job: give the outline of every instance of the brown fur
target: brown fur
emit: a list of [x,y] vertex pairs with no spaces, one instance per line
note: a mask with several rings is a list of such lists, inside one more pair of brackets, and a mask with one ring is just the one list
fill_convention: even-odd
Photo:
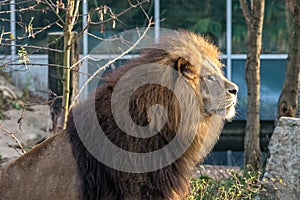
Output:
[[76,171],[76,163],[72,154],[71,147],[68,136],[66,132],[63,132],[48,139],[34,148],[30,151],[16,160],[3,166],[0,170],[0,200],[39,200],[43,199],[76,200],[80,200],[80,189],[79,178]]

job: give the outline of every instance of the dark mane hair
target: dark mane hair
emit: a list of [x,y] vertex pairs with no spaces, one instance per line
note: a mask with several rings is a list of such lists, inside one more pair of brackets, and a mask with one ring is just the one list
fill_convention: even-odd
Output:
[[[218,137],[212,136],[211,141],[207,142],[205,137],[209,128],[209,123],[212,118],[211,116],[201,116],[199,122],[196,127],[191,125],[190,119],[186,119],[186,125],[183,133],[177,133],[181,114],[178,100],[172,92],[167,88],[157,84],[148,84],[136,90],[131,97],[129,104],[131,118],[137,125],[144,126],[148,125],[149,121],[147,115],[147,111],[152,105],[159,104],[167,109],[167,120],[163,127],[159,133],[149,138],[139,138],[131,136],[123,132],[118,126],[114,120],[111,105],[111,99],[112,93],[116,84],[123,74],[139,65],[150,63],[158,63],[163,64],[167,67],[175,68],[179,57],[183,57],[192,64],[196,58],[190,58],[189,51],[196,51],[200,39],[203,51],[213,58],[218,55],[217,49],[213,46],[205,42],[201,37],[188,33],[182,33],[172,42],[170,39],[168,44],[180,46],[179,50],[169,51],[158,49],[149,49],[140,56],[122,67],[118,68],[107,75],[103,84],[96,89],[94,97],[95,99],[95,106],[90,99],[75,108],[80,112],[90,110],[94,107],[96,111],[97,118],[100,125],[109,140],[116,145],[124,150],[139,153],[145,153],[154,151],[163,147],[167,144],[178,134],[189,135],[192,131],[197,133],[192,143],[182,156],[171,164],[161,169],[155,171],[143,173],[131,173],[119,171],[106,166],[91,155],[82,142],[77,132],[72,111],[70,114],[67,127],[67,131],[69,132],[74,156],[77,163],[78,173],[81,179],[82,198],[90,200],[107,199],[126,199],[130,200],[145,199],[184,199],[188,191],[191,170],[199,160],[204,158],[198,155],[201,150],[203,155],[207,154],[211,147],[210,143],[214,143]],[[89,116],[84,116],[82,122],[88,128],[95,132],[99,131],[89,121]],[[203,103],[199,91],[194,91],[198,97],[198,102],[201,108],[189,108],[192,116],[193,110],[198,109],[202,113],[201,107]],[[223,125],[222,120],[216,119],[216,133]],[[175,80],[181,76],[179,72],[178,76],[172,78]],[[198,44],[193,48],[193,42]],[[122,159],[117,156],[114,159]],[[182,39],[181,43],[178,39]],[[186,45],[191,43],[191,46]]]

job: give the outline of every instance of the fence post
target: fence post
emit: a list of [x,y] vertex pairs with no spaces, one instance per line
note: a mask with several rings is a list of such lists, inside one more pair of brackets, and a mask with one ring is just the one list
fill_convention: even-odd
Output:
[[[49,48],[52,49],[57,49],[58,51],[49,50],[48,53],[48,89],[49,93],[48,97],[49,101],[51,119],[51,124],[49,128],[49,133],[54,134],[61,130],[63,126],[61,118],[62,116],[62,100],[64,80],[63,77],[64,70],[63,61],[64,54],[63,49],[64,42],[63,36],[63,32],[54,32],[48,34],[48,42],[50,43]],[[72,101],[74,96],[78,93],[78,76],[79,64],[75,65],[77,66],[72,66],[71,75],[70,102]],[[72,65],[78,62],[79,58],[78,44],[76,40],[71,47],[71,59],[70,63]],[[72,38],[76,38],[78,32],[72,32]]]

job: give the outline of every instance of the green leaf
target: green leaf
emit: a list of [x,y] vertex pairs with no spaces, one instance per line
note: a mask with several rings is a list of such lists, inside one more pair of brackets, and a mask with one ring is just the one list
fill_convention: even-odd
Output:
[[21,110],[22,108],[22,106],[16,102],[12,101],[11,103],[10,101],[10,104],[13,108],[17,110]]

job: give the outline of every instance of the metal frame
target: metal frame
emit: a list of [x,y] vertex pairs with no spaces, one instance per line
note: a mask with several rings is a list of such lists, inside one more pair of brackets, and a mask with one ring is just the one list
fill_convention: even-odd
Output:
[[[227,77],[230,81],[232,78],[232,60],[241,59],[246,59],[248,55],[244,54],[232,54],[232,0],[226,0],[226,50],[225,54],[221,55],[221,59],[226,59],[227,71]],[[159,40],[160,22],[160,0],[154,0],[154,21],[155,39]],[[15,0],[10,0],[10,30],[12,37],[16,38],[16,21],[15,4]],[[87,24],[88,4],[88,0],[82,0],[82,9],[83,17],[82,15],[83,25],[83,29]],[[260,59],[287,59],[287,54],[261,54]],[[80,56],[85,57],[88,53],[88,35],[83,33],[83,54]],[[10,59],[15,60],[16,56],[16,44],[15,40],[11,40],[11,46]],[[87,62],[83,61],[81,70],[85,75],[88,71]],[[87,77],[81,74],[79,80],[79,85],[83,85],[83,84],[87,79]],[[13,69],[11,73],[13,80],[14,78]],[[123,58],[126,59],[130,59],[130,56]],[[83,95],[87,95],[87,91],[85,91]]]
[[[84,59],[83,60],[80,68],[80,72],[82,72],[79,76],[79,87],[81,88],[87,80],[89,78],[85,75],[81,75],[84,74],[88,74],[88,64],[85,59]],[[88,14],[88,0],[83,0],[82,3],[82,20],[83,20],[82,24],[82,28],[85,29],[85,28],[88,24],[87,18]],[[88,55],[88,35],[84,33],[82,37],[83,37],[83,58],[84,58]],[[82,91],[82,95],[80,95],[80,100],[84,100],[88,95],[88,88],[86,88]],[[85,30],[88,31],[88,30],[89,29]]]
[[[11,37],[16,38],[16,21],[15,4],[15,0],[10,0],[10,27]],[[10,59],[14,61],[16,58],[16,40],[12,39],[10,43],[11,44],[10,49]],[[14,80],[14,75],[13,70],[10,70],[4,69],[9,72],[13,80]]]
[[232,66],[231,62],[232,56],[232,22],[231,24],[232,18],[232,0],[227,0],[226,3],[226,50],[227,72],[227,77],[230,81],[232,78]]
[[[230,80],[231,78],[231,61],[234,59],[245,59],[247,54],[232,54],[232,23],[231,25],[232,17],[232,0],[226,0],[226,53],[222,55],[222,59],[227,59],[227,71],[228,69],[227,75]],[[154,5],[154,17],[155,23],[154,27],[155,31],[155,38],[159,38],[160,22],[160,0],[155,0]],[[16,26],[15,19],[16,21],[16,16],[15,12],[10,12],[10,31],[13,37],[16,38]],[[287,54],[262,54],[260,59],[287,59]],[[87,24],[88,2],[88,0],[82,0],[83,5],[82,7],[83,19],[83,29]],[[83,34],[83,56],[88,55],[88,36],[85,34]],[[15,57],[16,53],[15,40],[11,40],[11,58]],[[13,11],[15,10],[15,0],[10,0],[10,10]]]

